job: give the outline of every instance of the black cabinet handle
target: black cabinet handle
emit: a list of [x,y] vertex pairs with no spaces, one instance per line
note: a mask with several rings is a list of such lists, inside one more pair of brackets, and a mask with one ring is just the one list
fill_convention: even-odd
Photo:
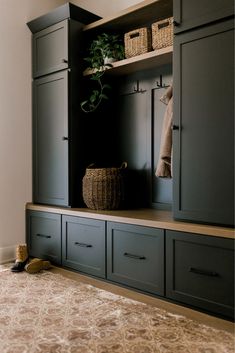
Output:
[[66,59],[62,59],[62,63],[68,63],[68,60]]
[[81,247],[91,248],[92,246],[93,245],[78,242],[75,242],[74,244]]
[[206,270],[197,268],[190,267],[189,270],[189,272],[206,276],[215,277],[219,277],[219,274],[216,272]]
[[177,27],[181,25],[181,23],[177,21],[173,20],[173,25]]
[[64,141],[68,141],[69,139],[69,137],[63,136],[62,139]]
[[50,238],[52,237],[50,235],[46,235],[38,233],[37,232],[36,236],[43,238],[49,239]]
[[173,123],[172,128],[172,130],[179,130],[179,125],[174,125]]
[[141,260],[145,260],[146,258],[147,257],[132,254],[128,253],[125,252],[123,255],[130,258]]

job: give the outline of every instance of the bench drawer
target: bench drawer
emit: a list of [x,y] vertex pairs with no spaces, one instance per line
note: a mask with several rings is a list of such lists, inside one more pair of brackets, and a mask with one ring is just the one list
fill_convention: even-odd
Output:
[[52,263],[60,265],[61,263],[61,215],[57,214],[50,213],[37,211],[27,211],[26,215],[27,219],[27,240],[29,252],[29,256],[50,260]]
[[95,220],[72,216],[63,216],[62,219],[62,260],[63,265],[85,273],[105,278],[105,263],[106,259],[105,252],[105,221]]
[[107,278],[114,281],[142,290],[160,295],[164,295],[164,231],[162,230],[139,226],[108,222],[107,231]]
[[234,298],[234,289],[233,285],[234,275],[234,243],[232,239],[203,236],[187,233],[172,231],[166,231],[166,297],[207,310],[215,313],[224,315],[233,318]]

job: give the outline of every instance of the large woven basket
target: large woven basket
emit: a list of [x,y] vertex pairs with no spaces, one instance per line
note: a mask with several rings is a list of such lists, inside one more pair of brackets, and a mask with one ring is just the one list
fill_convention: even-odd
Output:
[[134,30],[129,32],[124,35],[125,53],[125,57],[128,58],[148,52],[151,50],[151,33],[150,29],[145,27],[146,28],[142,28]]
[[173,16],[169,18],[165,19],[152,24],[152,46],[154,50],[159,49],[173,45]]
[[127,167],[127,163],[125,161],[120,168],[97,168],[93,165],[90,165],[86,170],[85,176],[83,178],[83,199],[87,207],[91,209],[100,210],[110,210],[119,208],[124,198],[124,185],[123,170]]

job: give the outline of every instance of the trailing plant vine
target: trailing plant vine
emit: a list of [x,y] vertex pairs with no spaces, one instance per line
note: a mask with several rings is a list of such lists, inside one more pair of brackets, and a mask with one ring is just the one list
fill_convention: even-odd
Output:
[[118,35],[113,35],[105,33],[97,36],[96,40],[93,40],[89,48],[89,55],[87,58],[83,59],[89,63],[89,69],[92,69],[93,73],[92,73],[90,78],[92,81],[97,83],[97,88],[92,91],[88,99],[81,103],[81,109],[87,113],[92,112],[97,109],[101,102],[108,99],[106,92],[111,86],[102,82],[102,78],[104,74],[106,69],[112,67],[112,63],[106,63],[106,58],[114,60],[112,61],[121,60],[124,58],[124,47]]

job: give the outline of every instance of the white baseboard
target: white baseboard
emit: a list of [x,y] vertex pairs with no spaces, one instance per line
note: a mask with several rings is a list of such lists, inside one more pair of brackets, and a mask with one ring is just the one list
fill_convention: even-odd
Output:
[[15,256],[17,244],[16,246],[12,246],[8,247],[0,248],[0,264],[2,264],[13,261],[15,260]]

